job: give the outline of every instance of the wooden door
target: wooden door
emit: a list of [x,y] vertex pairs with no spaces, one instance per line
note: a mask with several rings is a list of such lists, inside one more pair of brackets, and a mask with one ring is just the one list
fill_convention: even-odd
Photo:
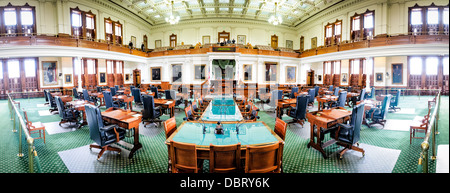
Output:
[[278,36],[274,35],[272,35],[271,38],[271,46],[273,49],[277,49],[278,47]]
[[141,74],[140,76],[141,70],[137,69],[136,69],[134,70],[133,71],[133,85],[136,87],[140,87],[141,83]]
[[225,42],[229,40],[230,38],[230,32],[226,32],[225,31],[221,32],[218,32],[218,42],[222,42],[226,41]]
[[144,35],[143,38],[144,50],[141,50],[146,52],[148,48],[148,39],[146,35]]
[[171,35],[170,36],[170,47],[176,47],[177,43],[177,35],[173,34]]
[[314,70],[311,70],[307,72],[307,85],[309,86],[313,86],[314,84]]

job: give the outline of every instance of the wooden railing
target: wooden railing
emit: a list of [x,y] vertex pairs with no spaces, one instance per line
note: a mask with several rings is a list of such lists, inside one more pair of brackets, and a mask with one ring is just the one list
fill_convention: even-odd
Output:
[[[204,54],[213,51],[212,47],[206,48],[201,48],[174,50],[170,50],[154,52],[145,52],[138,49],[131,49],[124,45],[119,45],[106,42],[103,40],[88,40],[76,38],[69,35],[58,35],[36,34],[29,36],[2,36],[0,33],[0,47],[19,46],[38,46],[42,45],[59,46],[79,47],[124,53],[144,57],[155,57],[175,55]],[[280,56],[284,57],[301,58],[319,55],[344,51],[367,48],[396,45],[421,44],[449,44],[449,35],[397,35],[395,36],[386,36],[376,37],[370,40],[365,40],[357,42],[346,42],[330,46],[323,46],[316,48],[307,50],[300,53],[296,52],[289,52],[266,50],[241,48],[237,47],[232,53],[237,53],[255,55]]]

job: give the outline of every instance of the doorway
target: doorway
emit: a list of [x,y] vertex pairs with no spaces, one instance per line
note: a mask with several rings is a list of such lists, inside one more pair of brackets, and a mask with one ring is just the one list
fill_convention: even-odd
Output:
[[140,88],[141,82],[141,70],[137,69],[133,70],[133,85],[138,88]]
[[314,86],[314,70],[311,70],[307,71],[307,81],[306,79],[307,83],[307,86]]

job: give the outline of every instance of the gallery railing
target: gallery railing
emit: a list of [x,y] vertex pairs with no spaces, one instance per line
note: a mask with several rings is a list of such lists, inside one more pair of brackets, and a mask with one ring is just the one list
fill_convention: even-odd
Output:
[[429,165],[430,159],[429,161],[430,156],[429,155],[430,143],[431,141],[431,160],[435,160],[437,155],[436,154],[436,135],[439,134],[438,130],[439,120],[439,116],[441,100],[441,92],[439,91],[436,97],[435,107],[433,111],[432,115],[429,119],[430,123],[426,131],[426,135],[423,142],[421,144],[422,152],[421,150],[420,156],[418,162],[418,167],[417,172],[420,173],[429,173]]
[[9,93],[8,96],[8,105],[10,114],[10,118],[13,122],[13,130],[11,130],[15,133],[18,132],[19,134],[18,152],[17,156],[21,158],[23,158],[24,157],[22,143],[23,135],[25,138],[28,150],[28,163],[29,173],[35,173],[35,167],[37,168],[37,172],[41,173],[41,168],[39,158],[36,149],[34,145],[34,140],[31,136],[27,128],[27,126],[20,110],[17,106],[15,101],[13,99]]

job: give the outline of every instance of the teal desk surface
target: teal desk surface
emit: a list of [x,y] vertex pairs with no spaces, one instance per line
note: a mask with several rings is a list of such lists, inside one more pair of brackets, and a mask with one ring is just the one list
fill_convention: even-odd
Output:
[[214,98],[213,99],[205,110],[201,118],[202,120],[207,121],[239,121],[243,120],[242,114],[241,113],[238,107],[233,98],[234,97],[226,96],[218,96]]
[[205,146],[209,147],[210,144],[217,145],[229,145],[236,144],[240,142],[242,146],[249,145],[262,145],[271,143],[276,142],[281,140],[266,124],[262,122],[258,122],[244,123],[239,126],[239,134],[237,134],[236,129],[236,124],[222,124],[224,130],[224,134],[215,134],[214,131],[217,124],[205,123],[206,131],[203,135],[202,127],[202,123],[192,122],[185,122],[168,138],[167,143],[171,140],[178,142],[191,143],[195,144],[199,146]]

